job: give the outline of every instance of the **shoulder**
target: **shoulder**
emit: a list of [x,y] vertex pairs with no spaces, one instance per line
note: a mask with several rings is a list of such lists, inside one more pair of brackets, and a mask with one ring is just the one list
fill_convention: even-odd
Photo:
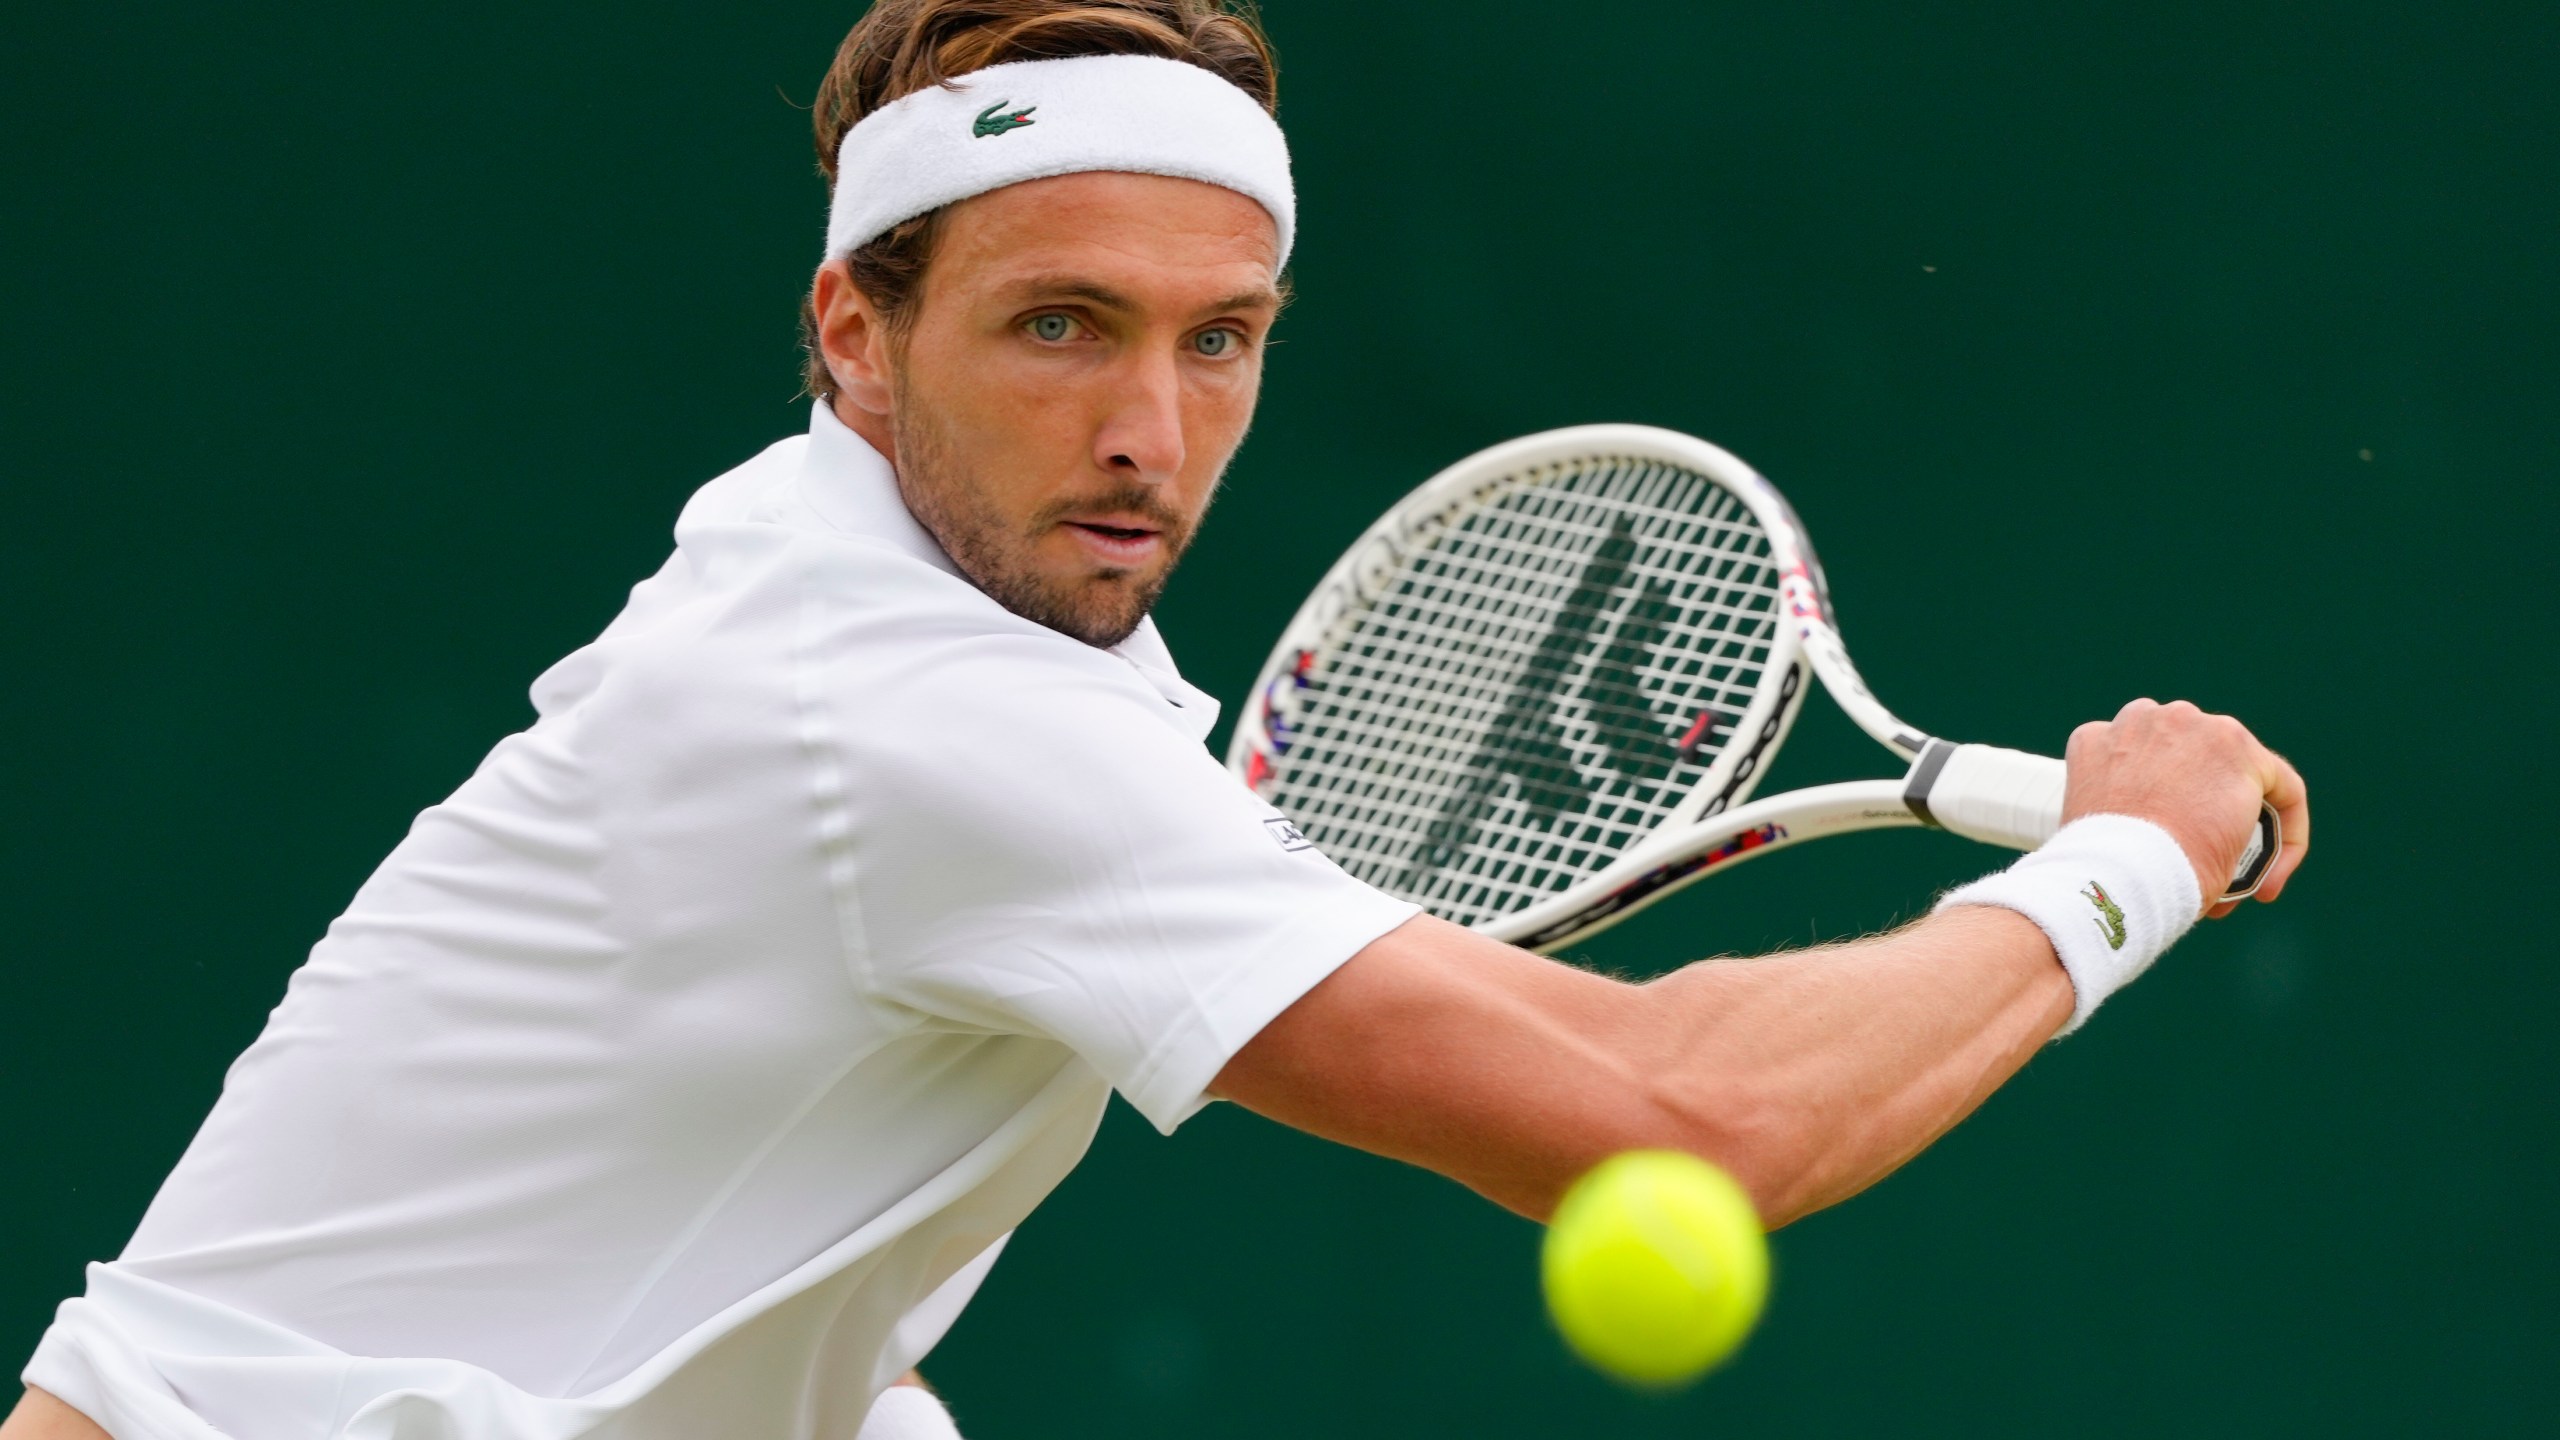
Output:
[[688,500],[677,520],[676,533],[680,544],[688,532],[748,516],[777,491],[789,485],[801,471],[811,438],[803,433],[777,440],[754,456],[701,486]]
[[854,749],[884,761],[933,762],[960,772],[953,779],[1032,766],[1154,764],[1171,754],[1206,753],[1186,726],[1184,713],[1127,660],[1019,618],[972,589],[965,596],[938,593],[895,618],[827,607],[799,661],[812,693],[852,724],[847,732]]
[[1097,830],[1125,826],[1179,833],[1205,804],[1222,816],[1251,800],[1200,744],[1201,717],[1166,695],[1129,660],[1020,618],[971,589],[890,617],[858,607],[825,605],[795,663],[813,753],[840,773],[858,819],[875,833],[963,846],[1074,846]]

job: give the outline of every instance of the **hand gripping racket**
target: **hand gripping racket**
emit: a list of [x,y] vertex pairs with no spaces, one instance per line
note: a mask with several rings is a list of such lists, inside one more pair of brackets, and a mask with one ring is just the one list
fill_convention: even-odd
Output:
[[[1327,573],[1288,627],[1254,687],[1230,749],[1229,766],[1350,873],[1451,920],[1534,949],[1554,949],[1596,932],[1714,870],[1808,839],[1882,827],[1925,825],[2024,851],[2060,828],[2066,766],[2055,758],[1931,737],[1892,715],[1864,685],[1838,631],[1822,572],[1801,525],[1777,489],[1736,457],[1708,442],[1654,427],[1594,424],[1524,437],[1470,456],[1430,479],[1374,524]],[[1867,734],[1909,765],[1902,779],[1826,784],[1751,800],[1798,712],[1812,675]],[[2280,847],[2277,815],[2267,807],[2225,900],[2252,894]]]

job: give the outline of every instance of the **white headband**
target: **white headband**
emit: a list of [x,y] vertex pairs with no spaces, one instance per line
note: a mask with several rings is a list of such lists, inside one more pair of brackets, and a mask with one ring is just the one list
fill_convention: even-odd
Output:
[[1234,190],[1263,205],[1277,226],[1278,263],[1285,265],[1294,240],[1294,196],[1285,141],[1277,123],[1244,91],[1197,65],[1153,56],[1098,55],[1006,63],[958,76],[950,89],[936,85],[900,98],[852,126],[841,143],[827,235],[827,258],[839,258],[901,223],[947,204],[1020,182],[1080,172],[1121,171],[1192,179]]

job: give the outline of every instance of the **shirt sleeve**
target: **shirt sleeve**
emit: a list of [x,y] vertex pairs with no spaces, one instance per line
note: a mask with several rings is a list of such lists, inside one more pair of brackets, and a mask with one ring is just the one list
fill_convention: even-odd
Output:
[[1174,722],[1170,704],[1122,660],[1100,651],[1064,651],[1053,637],[985,637],[891,693],[829,700],[849,758],[843,778],[850,899],[847,929],[863,979],[882,997],[961,1024],[1053,1038],[1081,1054],[1159,1129],[1168,1132],[1200,1107],[1217,1072],[1262,1027],[1357,951],[1418,911],[1351,877],[1305,841],[1280,813],[1250,793]]

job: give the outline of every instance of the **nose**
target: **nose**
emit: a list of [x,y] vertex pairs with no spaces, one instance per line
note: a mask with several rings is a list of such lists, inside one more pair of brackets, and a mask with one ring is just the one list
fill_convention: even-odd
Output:
[[1177,361],[1168,353],[1130,355],[1110,401],[1110,407],[1095,437],[1095,459],[1104,469],[1122,478],[1154,486],[1170,482],[1179,475],[1186,453],[1182,421],[1182,386]]

